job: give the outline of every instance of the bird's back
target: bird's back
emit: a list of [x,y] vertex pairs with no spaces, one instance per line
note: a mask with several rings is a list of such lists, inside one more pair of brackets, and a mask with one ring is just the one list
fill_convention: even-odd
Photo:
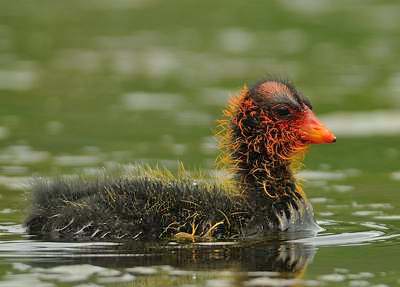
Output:
[[220,185],[201,182],[187,178],[181,179],[172,178],[168,179],[143,175],[130,177],[98,177],[94,179],[64,178],[51,181],[41,180],[34,185],[32,196],[32,207],[26,222],[28,233],[55,240],[113,240],[156,239],[173,236],[180,233],[191,234],[198,236],[212,235],[231,236],[240,233],[240,225],[248,211],[242,201],[226,191]]

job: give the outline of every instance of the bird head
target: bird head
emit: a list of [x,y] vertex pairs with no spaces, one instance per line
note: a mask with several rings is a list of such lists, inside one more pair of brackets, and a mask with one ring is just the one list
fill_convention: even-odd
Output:
[[309,144],[315,144],[332,143],[336,141],[336,137],[315,115],[310,101],[289,82],[280,80],[264,80],[250,88],[244,87],[240,95],[233,98],[225,114],[227,120],[222,124],[226,126],[225,141],[222,141],[222,146],[229,150],[236,160],[243,160],[245,156],[254,155],[248,160],[261,160],[260,157],[266,157],[272,160],[281,160],[290,159],[305,151]]
[[265,130],[265,134],[268,143],[273,145],[277,144],[282,147],[281,156],[288,156],[290,152],[300,149],[309,144],[315,144],[332,143],[336,141],[334,134],[318,119],[314,113],[310,100],[301,93],[295,89],[293,85],[288,82],[275,80],[268,80],[258,83],[248,91],[249,97],[252,101],[255,109],[259,113],[252,113],[260,118],[258,120],[261,129]]

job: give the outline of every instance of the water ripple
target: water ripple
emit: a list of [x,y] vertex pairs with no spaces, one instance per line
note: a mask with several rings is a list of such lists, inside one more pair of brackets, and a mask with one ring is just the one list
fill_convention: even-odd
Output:
[[355,232],[343,233],[339,234],[329,235],[323,235],[312,238],[307,238],[295,240],[292,242],[307,244],[305,245],[320,246],[329,246],[333,245],[336,246],[359,245],[369,242],[381,240],[386,240],[398,237],[400,236],[400,234],[396,234],[388,235],[381,231],[371,230],[373,231]]

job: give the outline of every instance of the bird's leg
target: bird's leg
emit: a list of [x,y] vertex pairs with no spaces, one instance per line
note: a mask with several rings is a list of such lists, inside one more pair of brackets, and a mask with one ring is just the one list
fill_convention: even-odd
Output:
[[183,232],[179,232],[174,235],[175,239],[183,241],[188,241],[195,242],[195,241],[198,236],[195,235],[198,227],[198,223],[197,226],[195,222],[197,216],[196,215],[193,219],[193,221],[191,224],[192,231],[191,235],[190,233]]

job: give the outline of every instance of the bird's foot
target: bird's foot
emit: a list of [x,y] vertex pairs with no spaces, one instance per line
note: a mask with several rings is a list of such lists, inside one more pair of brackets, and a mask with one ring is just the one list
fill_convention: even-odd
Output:
[[176,233],[174,236],[174,238],[180,241],[188,241],[195,242],[197,238],[199,238],[200,237],[195,235],[198,227],[199,226],[195,224],[195,220],[191,223],[192,233],[180,232]]
[[191,224],[192,228],[192,233],[180,232],[174,235],[175,239],[179,240],[180,241],[189,241],[193,242],[200,241],[206,241],[211,240],[215,237],[213,237],[215,231],[220,225],[224,224],[224,221],[220,221],[211,226],[207,231],[200,235],[196,235],[196,231],[198,227],[198,226],[193,223]]

